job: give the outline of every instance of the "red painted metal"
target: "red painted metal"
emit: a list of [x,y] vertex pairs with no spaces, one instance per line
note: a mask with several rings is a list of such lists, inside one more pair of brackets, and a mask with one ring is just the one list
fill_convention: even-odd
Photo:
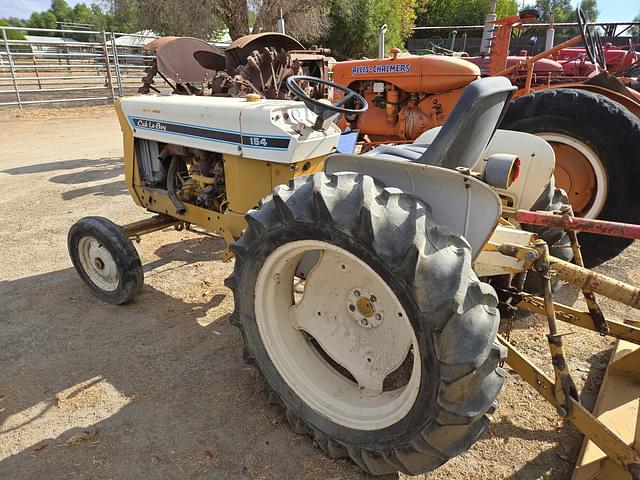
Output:
[[640,240],[640,225],[622,223],[609,221],[588,219],[575,217],[565,214],[555,214],[543,212],[535,212],[524,210],[519,210],[515,212],[515,220],[524,224],[556,228],[560,228],[578,231],[626,238]]

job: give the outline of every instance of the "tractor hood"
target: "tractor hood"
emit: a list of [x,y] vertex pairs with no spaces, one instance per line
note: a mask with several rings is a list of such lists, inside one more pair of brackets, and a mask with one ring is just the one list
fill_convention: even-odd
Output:
[[317,131],[312,128],[317,116],[308,110],[302,102],[279,100],[263,100],[249,101],[245,98],[231,98],[173,95],[145,95],[124,98],[116,104],[122,129],[132,131],[133,137],[165,143],[172,143],[213,152],[279,163],[290,163],[326,155],[335,150],[340,134],[339,128],[333,122],[325,131]]
[[419,56],[412,55],[393,58],[356,60],[335,63],[333,67],[334,81],[348,87],[352,82],[365,80],[374,81],[383,81],[393,84],[398,88],[408,92],[432,93],[461,88],[480,77],[480,71],[477,66],[469,62],[453,57],[434,55]]

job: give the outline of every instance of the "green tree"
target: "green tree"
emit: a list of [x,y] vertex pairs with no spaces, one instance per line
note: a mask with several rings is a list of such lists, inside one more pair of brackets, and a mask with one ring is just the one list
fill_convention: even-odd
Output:
[[[25,40],[25,32],[17,30],[6,30],[6,35],[8,40]],[[22,26],[22,22],[16,18],[10,18],[6,19],[0,19],[0,26]],[[0,35],[0,39],[2,38]]]
[[[98,2],[90,4],[80,3],[71,8],[65,0],[52,0],[50,8],[43,12],[34,12],[24,25],[33,28],[44,28],[53,29],[61,27],[61,22],[82,24],[90,29],[125,32],[133,31],[137,22],[136,16],[137,12],[137,0],[128,0],[116,1],[106,6],[104,11]],[[78,35],[77,39],[86,40],[86,36]]]
[[113,0],[116,4],[135,5],[138,20],[137,27],[141,29],[150,29],[164,35],[189,35],[204,38],[216,37],[225,26],[232,39],[254,32],[275,31],[277,27],[277,21],[282,10],[285,21],[287,33],[301,40],[311,41],[321,37],[329,26],[329,12],[327,7],[332,0],[173,0],[169,3],[165,0]]
[[[491,10],[491,0],[428,0],[423,8],[418,8],[416,25],[423,26],[477,25],[483,24],[487,15]],[[517,14],[518,10],[518,4],[517,0],[498,0],[496,8],[497,17],[500,18]]]
[[38,28],[55,29],[57,19],[55,15],[50,11],[46,11],[44,12],[34,12],[31,16],[27,22],[27,26],[33,28]]
[[[536,6],[542,14],[541,21],[546,22],[550,20],[550,14],[553,13],[555,23],[573,23],[577,22],[577,17],[576,8],[573,7],[570,0],[537,0]],[[581,0],[580,6],[586,14],[586,18],[591,22],[595,22],[599,14],[597,6],[597,0]],[[563,28],[557,32],[558,40],[568,39],[580,33],[578,28],[571,27],[569,28]],[[540,31],[540,35],[544,34]]]
[[128,33],[139,30],[138,7],[138,2],[135,0],[112,0],[109,4],[108,10],[105,14],[105,30]]
[[71,22],[86,25],[91,25],[90,29],[91,28],[95,27],[95,15],[93,10],[83,3],[79,3],[73,8],[71,16]]
[[[567,22],[577,22],[576,10],[572,5],[571,0],[537,0],[535,5],[540,11],[542,15],[541,21],[549,22],[549,14],[554,13],[554,20],[556,23]],[[597,6],[597,0],[582,0],[579,5],[584,11],[587,17],[591,21],[596,21],[599,14]]]
[[357,58],[363,56],[375,56],[378,48],[378,31],[381,25],[386,24],[388,28],[385,37],[385,46],[387,51],[393,47],[403,47],[405,41],[411,35],[415,19],[416,0],[331,0],[329,20],[332,24],[326,34],[322,38],[322,44],[332,49],[333,55],[339,58]]
[[69,22],[73,21],[73,11],[70,7],[65,0],[51,0],[51,6],[49,10],[56,18],[59,21]]

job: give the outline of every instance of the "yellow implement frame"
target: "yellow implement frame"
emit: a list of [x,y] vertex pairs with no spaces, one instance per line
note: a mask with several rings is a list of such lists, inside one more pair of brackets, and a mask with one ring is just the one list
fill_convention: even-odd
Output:
[[[556,379],[550,379],[504,337],[498,337],[508,348],[507,363],[526,381],[556,408],[559,415],[570,421],[586,436],[574,471],[573,480],[638,480],[640,476],[640,330],[635,324],[605,321],[595,299],[595,292],[640,310],[640,289],[550,256],[546,242],[537,241],[530,247],[502,245],[491,247],[506,254],[525,260],[525,268],[539,271],[545,278],[544,298],[524,293],[506,293],[512,307],[546,315],[549,326],[548,341]],[[594,410],[590,413],[580,402],[564,354],[561,335],[557,332],[556,319],[619,339],[605,374]],[[553,302],[551,288],[551,275],[582,288],[589,311],[582,311]],[[577,263],[582,263],[579,255]]]

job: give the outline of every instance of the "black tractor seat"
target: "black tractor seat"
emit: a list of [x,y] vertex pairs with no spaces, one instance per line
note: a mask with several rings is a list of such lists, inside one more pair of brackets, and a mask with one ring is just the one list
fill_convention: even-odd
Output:
[[453,169],[460,167],[472,168],[479,161],[490,142],[508,107],[510,100],[516,89],[506,77],[489,77],[472,81],[465,89],[444,125],[430,145],[409,144],[393,146],[383,145],[365,154],[382,158],[419,163]]
[[393,160],[399,160],[418,161],[424,154],[424,152],[431,146],[428,144],[404,144],[400,145],[381,145],[362,155],[369,156],[373,156]]

